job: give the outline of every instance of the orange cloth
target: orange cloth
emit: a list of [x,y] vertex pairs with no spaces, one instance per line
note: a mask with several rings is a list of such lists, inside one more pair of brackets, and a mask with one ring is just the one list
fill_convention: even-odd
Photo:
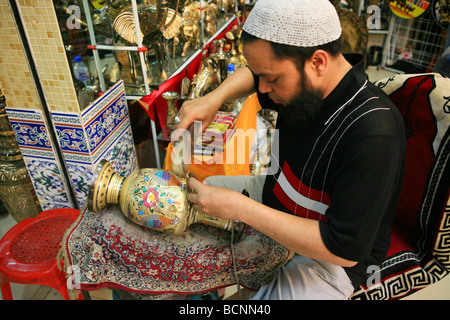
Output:
[[[193,162],[190,166],[191,172],[201,181],[210,176],[215,175],[250,175],[250,154],[256,132],[256,113],[261,109],[256,93],[247,98],[243,107],[236,121],[236,132],[228,142],[224,152],[216,152],[215,156],[206,160],[201,161],[201,157],[196,156]],[[174,146],[170,143],[167,148],[163,168],[170,171],[172,168],[171,154]],[[239,137],[244,137],[244,133],[247,137],[244,145]]]

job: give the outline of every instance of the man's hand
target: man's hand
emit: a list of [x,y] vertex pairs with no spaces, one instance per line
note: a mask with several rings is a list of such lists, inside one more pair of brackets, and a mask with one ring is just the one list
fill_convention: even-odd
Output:
[[183,134],[185,130],[188,130],[191,125],[195,122],[201,122],[201,132],[205,131],[213,119],[221,105],[219,102],[219,104],[213,99],[213,95],[207,95],[197,99],[184,102],[177,117],[182,121],[176,125],[176,130],[172,134],[171,139],[172,143],[176,143]]
[[191,176],[187,180],[189,191],[187,198],[193,205],[194,208],[202,211],[208,215],[213,217],[225,219],[239,220],[240,215],[245,209],[245,201],[252,201],[252,200],[238,192],[229,189],[211,186],[204,182],[203,183]]
[[174,144],[186,130],[196,121],[200,121],[202,124],[202,132],[204,132],[210,124],[220,107],[227,101],[233,101],[241,98],[246,97],[255,92],[254,79],[250,70],[246,67],[240,68],[227,78],[215,89],[204,96],[201,97],[194,100],[186,101],[181,108],[178,116],[180,121],[176,127],[180,130],[176,130],[172,133],[171,140]]

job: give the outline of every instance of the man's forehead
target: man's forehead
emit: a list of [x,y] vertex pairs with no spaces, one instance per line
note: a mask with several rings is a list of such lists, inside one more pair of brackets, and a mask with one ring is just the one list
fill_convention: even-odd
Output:
[[272,76],[278,72],[277,68],[273,66],[278,64],[281,60],[276,57],[270,44],[268,41],[259,39],[259,40],[252,41],[249,43],[244,43],[244,56],[247,61],[247,66],[253,74],[255,76],[261,77],[268,76]]
[[259,77],[269,76],[271,74],[264,72],[259,72],[261,73],[255,72],[248,64],[247,66],[250,70],[254,76]]

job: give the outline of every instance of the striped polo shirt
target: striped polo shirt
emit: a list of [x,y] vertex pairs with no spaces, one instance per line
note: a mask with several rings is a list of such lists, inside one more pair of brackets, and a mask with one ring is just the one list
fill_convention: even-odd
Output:
[[[368,265],[380,263],[386,255],[390,241],[390,229],[395,213],[403,179],[405,142],[403,120],[398,110],[381,90],[368,81],[364,69],[364,58],[360,55],[353,54],[344,56],[353,66],[334,90],[324,99],[321,114],[308,130],[290,130],[285,127],[283,116],[279,114],[277,122],[277,137],[272,148],[271,165],[264,187],[263,196],[263,203],[272,208],[306,218],[320,221],[320,230],[324,244],[334,254],[342,258],[359,262],[354,268],[345,268],[356,289],[367,276],[366,271]],[[257,93],[261,107],[277,110],[279,107],[273,103],[267,94]],[[255,76],[256,89],[259,81]]]

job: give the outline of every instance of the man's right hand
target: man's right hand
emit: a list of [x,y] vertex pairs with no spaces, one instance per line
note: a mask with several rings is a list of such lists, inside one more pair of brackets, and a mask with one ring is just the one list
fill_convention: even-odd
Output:
[[178,116],[181,121],[176,126],[177,129],[172,133],[171,140],[174,143],[179,140],[183,133],[190,128],[191,124],[197,121],[201,122],[202,133],[207,129],[222,104],[226,102],[246,97],[255,91],[253,75],[247,67],[242,67],[236,71],[223,82],[215,89],[206,95],[194,100],[186,101],[181,108]]
[[180,136],[183,134],[184,130],[188,130],[191,125],[195,122],[201,122],[201,129],[203,133],[207,129],[217,112],[221,105],[216,102],[218,101],[214,99],[214,94],[210,94],[196,99],[184,102],[177,117],[182,121],[176,125],[176,129],[172,134],[171,138],[172,144],[179,140]]

